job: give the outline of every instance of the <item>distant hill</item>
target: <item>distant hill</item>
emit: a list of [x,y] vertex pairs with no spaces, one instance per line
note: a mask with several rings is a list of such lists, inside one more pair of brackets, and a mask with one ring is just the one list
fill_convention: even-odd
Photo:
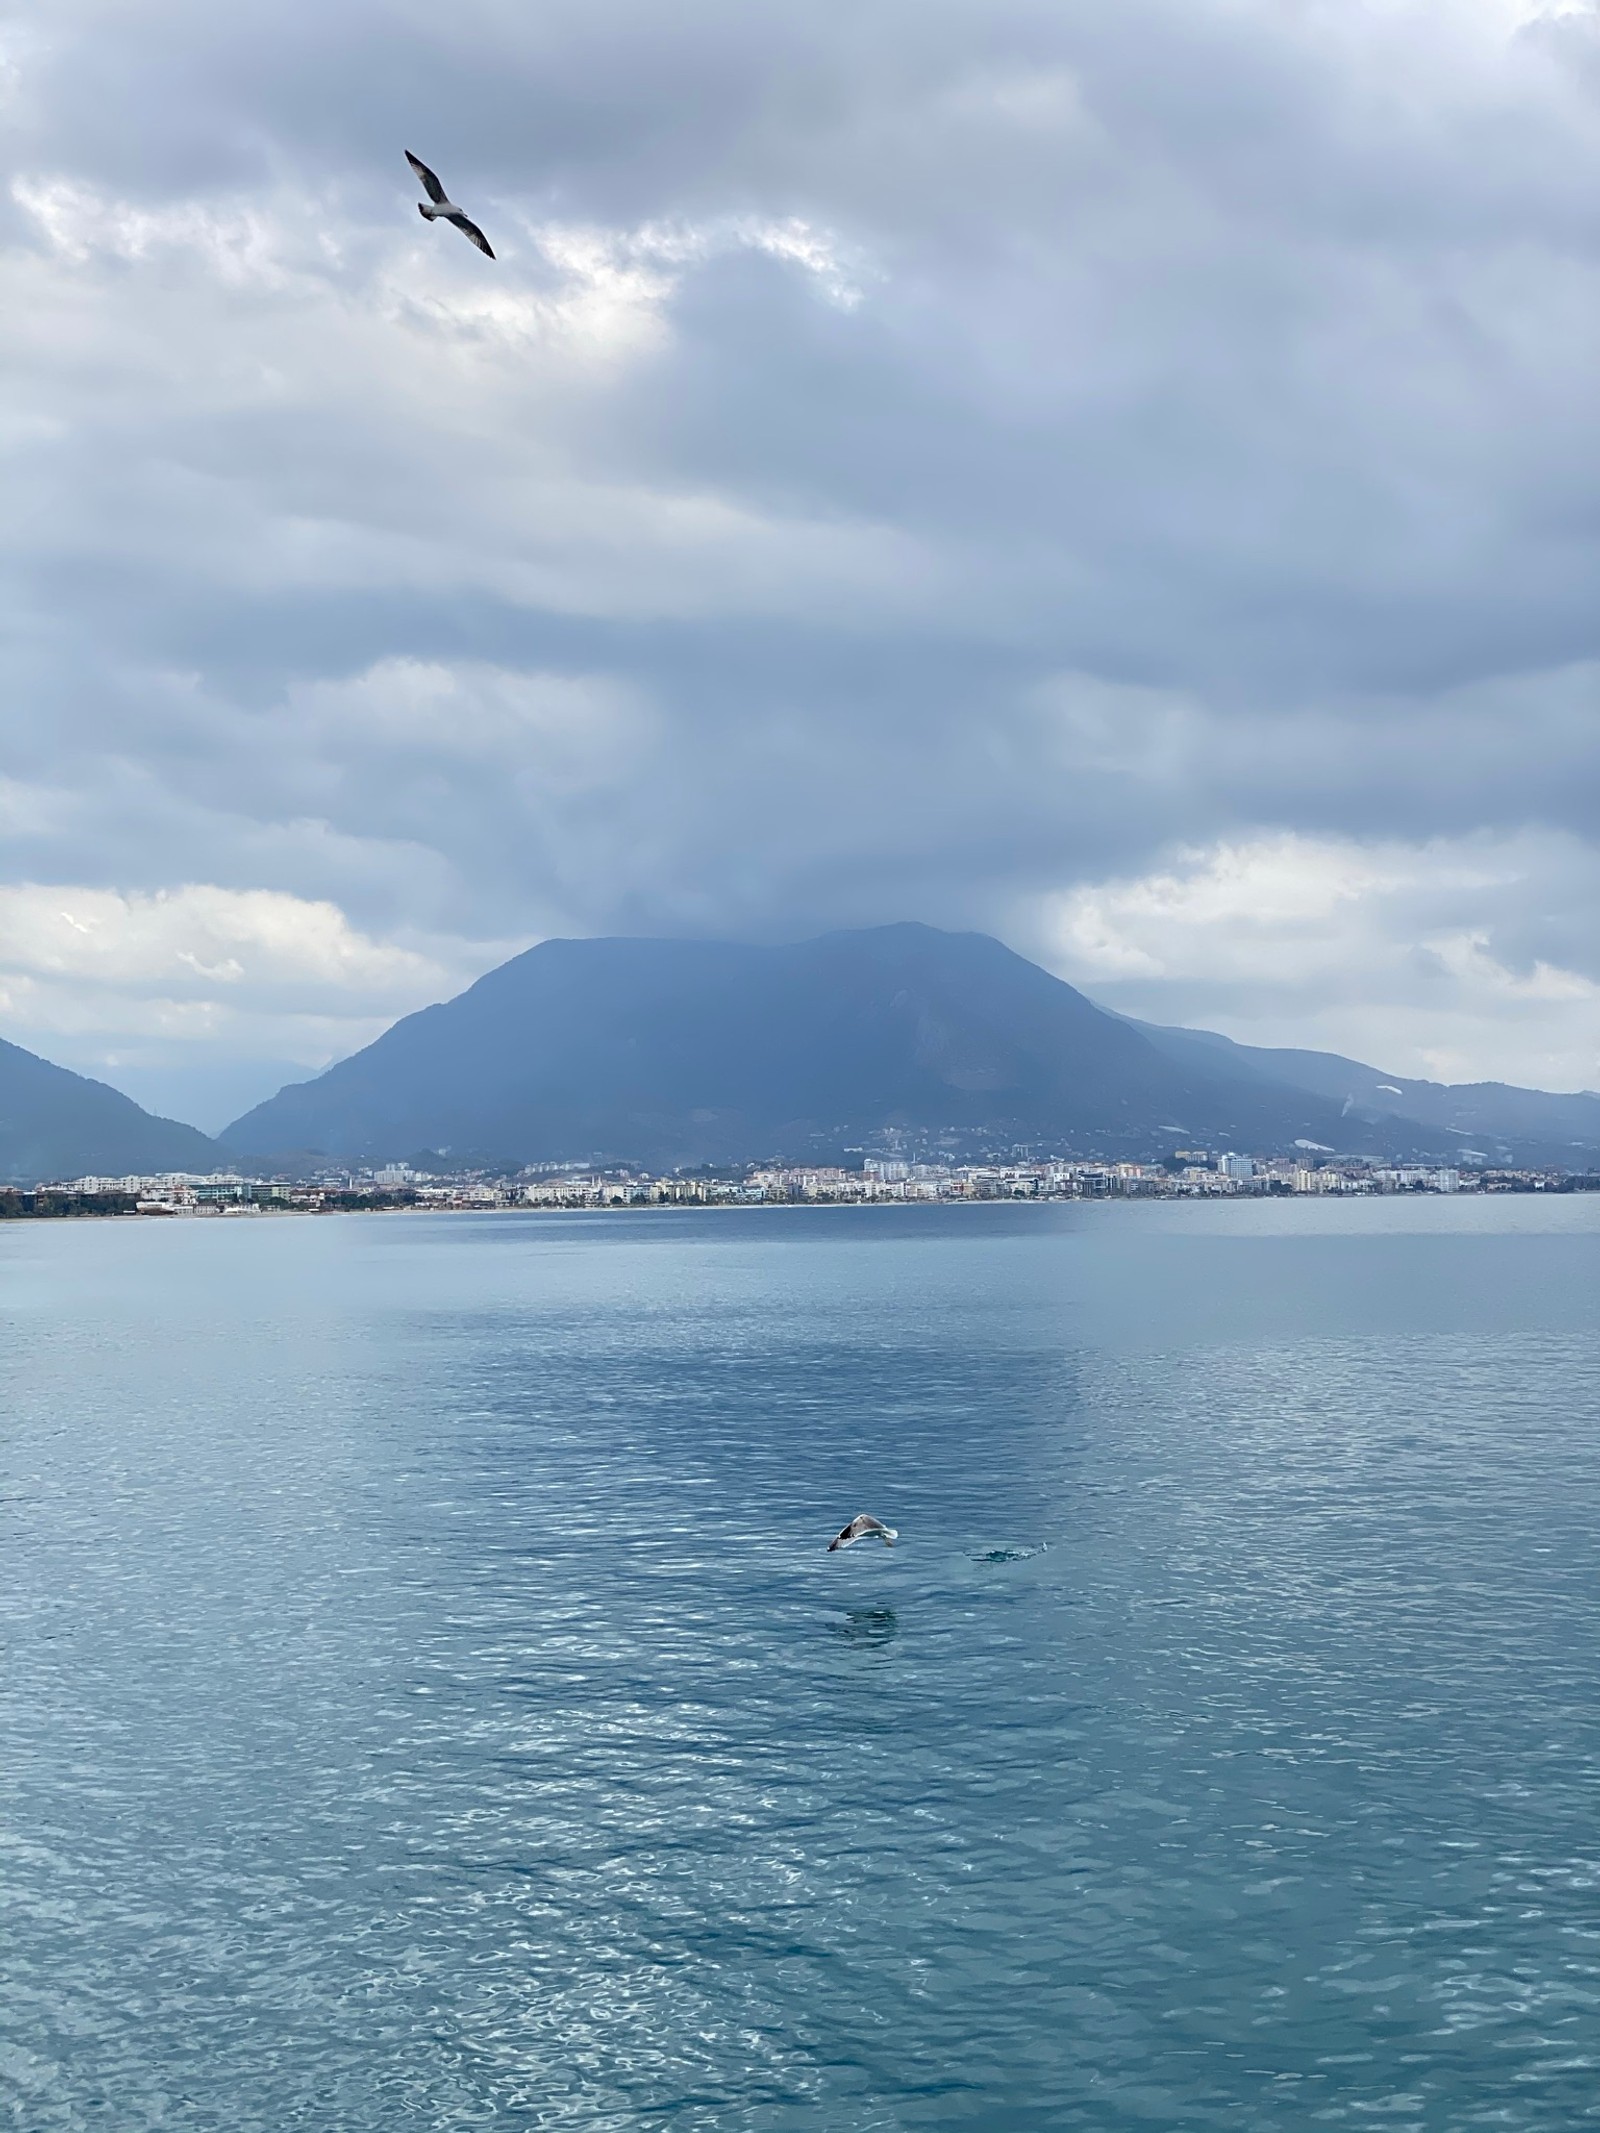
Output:
[[115,1175],[181,1170],[206,1172],[218,1167],[223,1155],[215,1143],[192,1127],[152,1115],[109,1086],[63,1069],[9,1042],[0,1039],[0,1181],[23,1184],[95,1174]]
[[1600,1094],[1542,1092],[1494,1082],[1450,1085],[1404,1077],[1335,1054],[1295,1049],[1245,1046],[1216,1033],[1131,1023],[1178,1065],[1221,1067],[1230,1073],[1251,1074],[1275,1085],[1289,1084],[1349,1107],[1346,1115],[1376,1125],[1403,1119],[1442,1137],[1458,1151],[1469,1148],[1495,1162],[1580,1169],[1600,1164]]
[[241,1158],[316,1152],[344,1161],[406,1160],[433,1150],[453,1163],[614,1160],[660,1167],[770,1157],[826,1159],[891,1127],[949,1136],[965,1148],[1023,1142],[1135,1159],[1193,1143],[1264,1150],[1303,1141],[1369,1153],[1436,1153],[1450,1138],[1407,1123],[1352,1118],[1341,1101],[1204,1055],[1179,1061],[1146,1034],[990,938],[905,923],[779,946],[645,939],[550,940],[489,973],[456,999],[405,1018],[371,1045],[310,1082],[288,1086],[219,1136]]

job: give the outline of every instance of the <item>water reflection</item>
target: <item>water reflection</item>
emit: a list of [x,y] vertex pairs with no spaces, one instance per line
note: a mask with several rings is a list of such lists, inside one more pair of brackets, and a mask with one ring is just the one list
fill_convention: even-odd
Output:
[[899,1623],[896,1609],[885,1607],[860,1607],[847,1610],[842,1619],[828,1624],[831,1633],[846,1642],[857,1646],[880,1647],[893,1641],[899,1635]]

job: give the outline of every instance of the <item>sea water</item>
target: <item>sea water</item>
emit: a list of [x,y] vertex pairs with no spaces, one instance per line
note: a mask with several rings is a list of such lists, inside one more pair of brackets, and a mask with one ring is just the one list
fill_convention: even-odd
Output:
[[[2,1229],[0,2109],[14,2128],[217,2133],[405,2133],[461,2127],[789,2129],[1559,2128],[1600,2119],[1600,1197],[1238,1204],[18,1223]],[[897,1525],[901,1542],[827,1554],[829,1536],[859,1509]]]

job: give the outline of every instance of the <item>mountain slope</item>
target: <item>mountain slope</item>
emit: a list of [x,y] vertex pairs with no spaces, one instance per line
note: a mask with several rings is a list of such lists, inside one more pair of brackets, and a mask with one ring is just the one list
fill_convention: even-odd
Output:
[[1579,1168],[1600,1159],[1600,1093],[1547,1093],[1494,1082],[1452,1085],[1404,1077],[1334,1054],[1295,1049],[1246,1046],[1215,1033],[1134,1022],[1134,1026],[1178,1065],[1253,1075],[1279,1086],[1286,1083],[1350,1107],[1350,1114],[1374,1123],[1404,1118],[1462,1147],[1470,1147],[1500,1161]]
[[187,1125],[153,1116],[111,1087],[71,1072],[0,1039],[0,1179],[17,1184],[103,1173],[115,1175],[180,1170],[207,1172],[218,1166],[221,1152],[210,1139]]
[[456,999],[409,1017],[313,1082],[290,1086],[227,1128],[223,1143],[245,1155],[317,1150],[344,1160],[402,1159],[432,1148],[458,1162],[613,1159],[660,1165],[827,1153],[889,1127],[951,1132],[972,1144],[1028,1140],[1128,1156],[1160,1153],[1187,1139],[1257,1148],[1289,1146],[1297,1138],[1351,1147],[1414,1143],[1417,1132],[1341,1120],[1341,1104],[1264,1078],[1173,1061],[1142,1033],[988,937],[900,924],[771,948],[713,942],[612,939],[546,942],[488,974]]

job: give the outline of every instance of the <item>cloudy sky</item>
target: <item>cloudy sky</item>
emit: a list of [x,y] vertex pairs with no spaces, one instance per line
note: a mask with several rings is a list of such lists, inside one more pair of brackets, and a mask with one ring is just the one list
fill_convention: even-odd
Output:
[[[776,938],[906,916],[994,931],[1116,1007],[1262,1041],[1326,1045],[1408,1072],[1600,1087],[1600,28],[1594,11],[1485,0],[572,0],[27,0],[0,28],[3,702],[0,1032],[208,1128],[546,934],[632,931]],[[425,156],[490,233],[498,263],[418,218],[404,147]]]

